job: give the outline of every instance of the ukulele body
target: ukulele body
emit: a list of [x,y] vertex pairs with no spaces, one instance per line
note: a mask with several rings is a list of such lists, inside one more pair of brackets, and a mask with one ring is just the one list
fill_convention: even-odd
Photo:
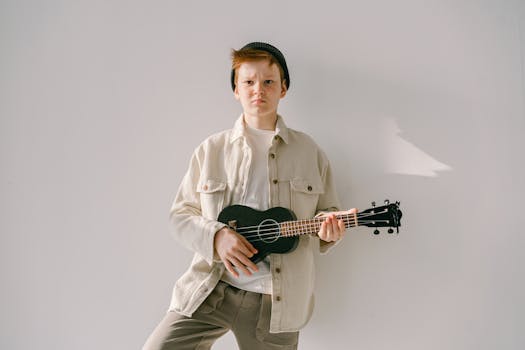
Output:
[[283,207],[275,207],[265,211],[261,211],[242,205],[232,205],[223,209],[219,215],[218,221],[227,225],[245,238],[257,249],[258,253],[251,257],[250,260],[256,263],[262,260],[268,255],[272,253],[284,254],[293,250],[297,247],[299,236],[289,236],[285,237],[281,236],[280,223],[286,221],[294,221],[296,218],[293,212]]

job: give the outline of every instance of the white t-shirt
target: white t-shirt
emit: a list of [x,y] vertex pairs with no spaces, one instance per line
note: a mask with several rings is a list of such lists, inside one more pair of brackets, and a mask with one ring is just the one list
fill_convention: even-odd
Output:
[[[252,151],[252,159],[249,171],[249,178],[247,182],[246,194],[244,203],[239,203],[262,211],[269,209],[269,195],[270,188],[268,172],[268,152],[276,131],[255,129],[245,124],[245,134],[249,145]],[[248,277],[239,270],[239,277],[235,278],[226,270],[221,279],[226,282],[240,289],[259,293],[272,294],[272,284],[269,257],[267,257],[256,264],[259,270]]]

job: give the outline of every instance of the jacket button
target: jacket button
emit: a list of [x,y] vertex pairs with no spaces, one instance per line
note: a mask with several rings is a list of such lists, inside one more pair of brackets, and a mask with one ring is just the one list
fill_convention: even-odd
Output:
[[275,159],[276,155],[273,153],[271,153],[270,156],[272,159]]
[[207,191],[208,190],[208,186],[206,185],[204,185],[203,188],[204,191]]
[[309,185],[307,188],[308,191],[312,191],[313,187],[312,189],[312,186]]
[[281,271],[281,269],[280,268],[276,268],[275,271],[276,273],[280,273]]
[[281,297],[280,296],[276,296],[275,300],[276,298],[276,301],[281,301]]
[[276,180],[275,178],[272,182],[274,183],[272,184],[277,184],[278,182],[277,178]]

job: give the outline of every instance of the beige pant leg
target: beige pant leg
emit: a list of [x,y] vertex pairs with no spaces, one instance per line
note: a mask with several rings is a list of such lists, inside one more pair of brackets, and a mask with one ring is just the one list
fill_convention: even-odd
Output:
[[225,290],[228,284],[223,283],[219,283],[213,291],[192,316],[191,318],[179,314],[175,312],[168,312],[150,336],[144,345],[143,350],[205,350],[210,349],[212,344],[221,336],[225,334],[231,327],[229,321],[232,317],[215,312],[218,307],[223,303]]
[[174,312],[168,312],[150,336],[144,345],[143,350],[208,350],[219,337],[225,334],[229,329],[222,327],[206,323],[196,319],[187,317]]
[[269,329],[271,310],[271,296],[248,292],[230,286],[224,282],[220,282],[211,294],[190,318],[178,314],[174,312],[169,312],[160,323],[144,345],[143,350],[202,350],[209,349],[217,339],[231,329],[235,336],[240,350],[297,350],[298,332],[284,333],[269,333]]

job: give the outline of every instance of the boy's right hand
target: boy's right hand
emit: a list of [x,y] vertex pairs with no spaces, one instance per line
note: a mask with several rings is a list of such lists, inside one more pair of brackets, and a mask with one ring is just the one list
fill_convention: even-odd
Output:
[[228,271],[235,277],[239,277],[239,273],[234,269],[236,268],[243,272],[245,275],[249,276],[253,273],[249,270],[258,271],[257,266],[249,259],[258,252],[247,239],[236,232],[227,227],[225,227],[215,233],[214,242],[214,247],[218,255]]

